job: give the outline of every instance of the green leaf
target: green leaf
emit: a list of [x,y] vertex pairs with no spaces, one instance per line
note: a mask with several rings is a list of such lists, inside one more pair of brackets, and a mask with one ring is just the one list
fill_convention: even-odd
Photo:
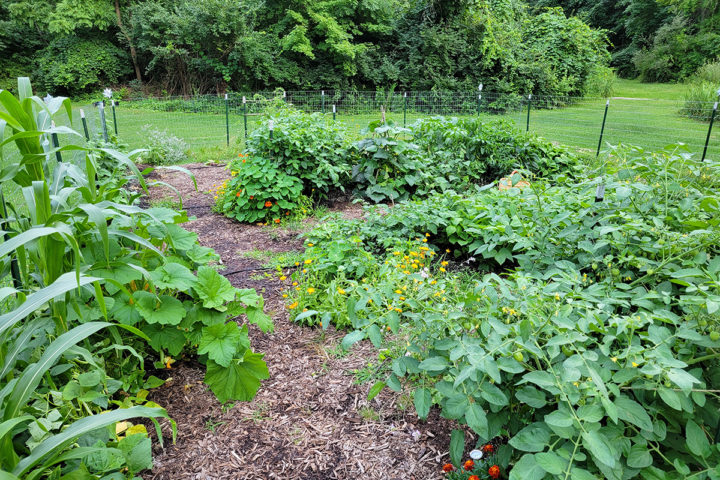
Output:
[[680,398],[679,393],[673,390],[663,387],[658,388],[658,392],[662,400],[669,406],[674,409],[679,411],[682,410],[682,406]]
[[188,290],[196,285],[197,279],[190,270],[186,267],[177,263],[171,262],[158,268],[149,274],[155,286],[159,288],[170,288],[184,291]]
[[563,459],[554,452],[550,451],[546,452],[536,453],[534,456],[536,462],[542,469],[551,474],[558,475],[565,472],[567,467],[567,461]]
[[171,355],[178,355],[186,345],[187,339],[183,331],[177,328],[161,325],[163,324],[143,324],[141,327],[143,332],[150,338],[149,345],[159,352],[164,350]]
[[386,385],[386,383],[382,381],[377,381],[369,390],[367,398],[368,402],[369,401],[376,397],[383,389]]
[[250,306],[248,306],[245,313],[247,317],[250,322],[256,325],[265,333],[272,333],[274,329],[274,324],[271,317],[264,313],[263,309]]
[[686,442],[689,451],[695,455],[705,458],[710,454],[710,444],[704,431],[692,420],[688,420],[686,427]]
[[431,395],[429,390],[425,388],[417,388],[414,393],[414,402],[415,408],[419,418],[423,420],[427,418],[430,408],[432,402]]
[[143,470],[152,468],[152,444],[146,433],[136,433],[123,438],[118,444],[117,448],[122,451],[128,468],[133,473],[137,473]]
[[481,391],[480,395],[491,404],[499,406],[503,406],[508,405],[508,399],[504,392],[495,385],[491,383],[487,382],[483,382],[480,386]]
[[597,460],[611,468],[614,468],[616,461],[616,452],[612,445],[604,435],[598,430],[587,432],[582,432],[583,445]]
[[465,419],[469,427],[482,438],[488,438],[489,435],[488,424],[486,413],[482,407],[476,403],[472,403],[467,408],[465,414]]
[[547,403],[545,396],[543,392],[531,386],[527,386],[515,392],[515,395],[518,400],[534,408],[540,408],[544,407]]
[[230,284],[229,280],[210,267],[206,266],[201,266],[198,270],[197,283],[194,288],[203,302],[203,306],[207,308],[213,308],[220,311],[225,311],[227,308],[225,304],[235,299],[236,289]]
[[509,440],[510,445],[519,450],[529,452],[539,452],[544,450],[550,438],[550,434],[547,428],[541,423],[535,423],[525,427]]
[[462,462],[465,446],[465,435],[463,430],[454,429],[451,433],[451,438],[449,448],[449,452],[451,461],[454,465],[459,467]]
[[446,357],[436,356],[424,360],[419,364],[419,368],[428,372],[434,375],[440,374],[447,368],[448,364]]
[[228,367],[230,363],[238,352],[243,352],[250,347],[250,343],[247,332],[247,326],[240,330],[235,322],[231,322],[224,324],[217,324],[202,328],[202,336],[198,348],[198,354],[207,354],[209,358],[218,364],[224,367]]
[[180,323],[187,313],[181,301],[169,295],[156,295],[146,291],[139,290],[133,293],[133,298],[135,302],[135,307],[143,318],[150,324],[177,325]]
[[343,349],[348,350],[353,345],[358,342],[365,338],[365,332],[361,330],[356,330],[346,334],[341,343]]
[[647,446],[636,444],[631,447],[631,448],[629,453],[627,457],[627,463],[629,467],[634,468],[640,469],[645,468],[653,464],[653,459],[650,453]]
[[618,418],[629,422],[643,430],[652,431],[653,427],[652,420],[643,407],[637,402],[625,396],[619,396],[614,402],[618,409]]
[[510,473],[509,480],[542,480],[546,475],[545,470],[537,463],[534,454],[524,454],[514,466]]
[[221,403],[225,403],[230,400],[249,401],[254,397],[261,384],[260,380],[269,378],[269,372],[266,364],[262,359],[264,355],[254,353],[248,349],[242,359],[232,361],[228,367],[224,367],[211,360],[208,361],[205,381]]
[[688,390],[692,389],[694,383],[700,383],[700,380],[699,380],[689,373],[681,369],[676,368],[671,368],[668,372],[667,377],[680,388],[684,390]]

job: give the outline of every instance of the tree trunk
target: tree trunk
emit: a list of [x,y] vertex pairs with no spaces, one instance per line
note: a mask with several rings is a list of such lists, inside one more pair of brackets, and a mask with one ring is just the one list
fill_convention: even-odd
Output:
[[117,24],[121,32],[126,39],[129,45],[129,49],[135,72],[136,78],[138,82],[142,82],[141,70],[137,60],[137,53],[134,45],[129,35],[123,25],[122,21],[120,8],[119,4],[119,0],[115,0],[114,3],[117,20]]

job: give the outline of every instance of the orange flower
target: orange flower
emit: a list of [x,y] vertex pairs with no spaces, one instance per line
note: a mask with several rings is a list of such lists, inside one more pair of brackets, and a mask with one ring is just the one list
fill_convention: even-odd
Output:
[[469,477],[468,480],[480,480],[478,476],[477,475],[473,475]]
[[241,192],[237,192],[236,196],[239,197],[241,194]]
[[272,206],[273,205],[271,201],[266,201],[264,205],[268,208]]
[[252,200],[253,198],[254,200],[254,196],[253,196],[248,197]]
[[288,211],[287,210],[286,215],[289,215],[291,213]]
[[487,444],[482,447],[482,449],[483,453],[490,454],[494,452],[494,448],[492,444]]
[[463,464],[463,468],[468,471],[472,469],[474,467],[474,463],[472,460],[468,460]]
[[500,475],[500,470],[498,466],[494,465],[489,468],[488,473],[492,479],[498,479]]
[[243,158],[242,163],[246,163],[246,160],[244,159]]
[[453,465],[448,463],[448,464],[443,465],[442,470],[443,468],[443,472],[450,472],[455,470],[454,466]]
[[274,219],[274,222],[277,223],[275,224],[280,223],[280,219],[279,218],[275,218],[277,219]]

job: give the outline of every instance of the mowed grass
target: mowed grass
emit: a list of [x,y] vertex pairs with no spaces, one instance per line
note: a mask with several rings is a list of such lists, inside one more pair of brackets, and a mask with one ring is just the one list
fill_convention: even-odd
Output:
[[[670,144],[686,143],[691,151],[701,154],[708,130],[708,123],[690,119],[680,115],[686,84],[645,84],[635,80],[618,80],[609,107],[601,149],[620,143],[637,145],[649,150],[661,149]],[[184,140],[195,154],[192,160],[202,159],[209,146],[219,148],[227,143],[227,134],[224,114],[163,112],[135,108],[121,105],[117,110],[119,138],[133,148],[144,147],[147,134],[144,126],[166,131]],[[581,99],[567,107],[552,109],[531,108],[529,130],[551,141],[565,144],[583,151],[594,153],[597,149],[605,106],[605,99]],[[351,131],[358,135],[369,122],[380,118],[380,114],[346,115],[339,111],[336,121],[345,123]],[[242,149],[245,132],[242,115],[231,114],[229,125],[229,143]],[[483,118],[504,118],[512,121],[523,131],[527,126],[527,110],[524,108],[501,115],[483,114]],[[716,125],[710,139],[708,157],[720,157],[720,125]],[[248,132],[252,132],[262,120],[261,116],[248,116]],[[389,112],[386,117],[402,125],[403,112]],[[407,111],[407,124],[428,115]],[[332,121],[332,114],[327,112],[328,122]],[[709,111],[713,105],[707,104]]]

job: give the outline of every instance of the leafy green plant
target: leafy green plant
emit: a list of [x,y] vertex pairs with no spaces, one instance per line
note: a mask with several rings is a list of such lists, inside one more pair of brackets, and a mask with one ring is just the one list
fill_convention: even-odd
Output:
[[225,181],[216,192],[216,208],[221,212],[230,217],[242,222],[270,222],[279,223],[285,217],[289,216],[299,205],[303,189],[302,181],[297,177],[287,174],[276,166],[270,159],[266,158],[241,155],[227,166],[231,171],[231,179]]
[[146,149],[141,160],[150,165],[169,165],[187,163],[188,159],[187,151],[190,149],[185,141],[163,130],[159,130],[147,125],[143,128],[143,133],[146,140]]

